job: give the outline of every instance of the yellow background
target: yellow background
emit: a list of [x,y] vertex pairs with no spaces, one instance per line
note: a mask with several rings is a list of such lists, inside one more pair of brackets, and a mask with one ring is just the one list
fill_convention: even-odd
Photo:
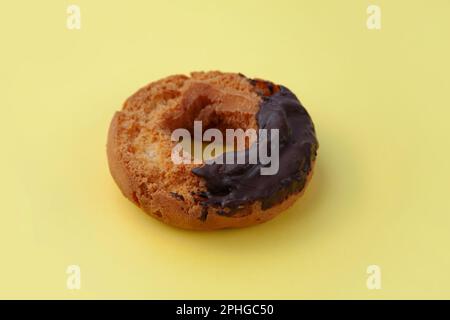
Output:
[[[449,203],[450,159],[449,143],[450,91],[450,2],[446,0],[420,1],[97,1],[78,0],[73,2],[81,7],[81,30],[66,29],[66,8],[72,1],[7,1],[0,12],[1,57],[0,196],[0,298],[401,298],[450,298],[450,207]],[[304,197],[280,217],[263,225],[246,229],[204,233],[173,229],[147,216],[122,196],[108,172],[105,145],[110,118],[126,98],[142,85],[170,74],[213,69],[238,72],[284,84],[295,92],[313,116],[320,143],[316,173]],[[66,266],[81,265],[82,289],[74,292],[66,288]],[[382,29],[378,31],[365,28],[369,3],[382,6]],[[366,268],[375,263],[382,269],[382,290],[368,290]]]

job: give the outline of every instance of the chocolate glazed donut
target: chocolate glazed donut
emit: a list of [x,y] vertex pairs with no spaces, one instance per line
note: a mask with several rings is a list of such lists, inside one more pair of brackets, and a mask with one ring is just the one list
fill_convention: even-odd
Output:
[[[124,195],[137,206],[154,218],[167,224],[185,229],[210,230],[251,226],[270,220],[291,206],[303,193],[313,174],[318,144],[313,124],[307,112],[294,94],[286,87],[267,81],[250,79],[239,73],[210,72],[193,72],[189,75],[173,75],[150,83],[137,91],[126,100],[121,109],[115,113],[110,125],[107,143],[107,152],[109,167],[113,178]],[[187,156],[188,162],[175,163],[171,156],[181,143],[171,136],[178,128],[191,136],[186,142],[192,143],[192,132],[195,136],[195,121],[200,121],[204,129],[217,129],[223,134],[228,129],[255,130],[257,139],[243,148],[220,155],[229,159],[239,159],[252,157],[252,161],[230,163],[225,161],[216,163],[206,160],[201,164],[191,160],[195,158]],[[266,145],[267,157],[261,161],[253,152],[262,145]],[[262,175],[271,169],[273,175]],[[279,151],[277,156],[272,156],[273,150]],[[276,146],[280,148],[272,150],[271,146]],[[272,137],[272,129],[276,129]]]
[[[206,219],[209,206],[222,208],[226,210],[218,210],[216,213],[232,217],[240,208],[256,201],[261,201],[261,209],[265,210],[283,201],[290,195],[302,191],[305,186],[307,178],[310,173],[317,154],[318,144],[313,123],[309,115],[296,96],[290,90],[283,86],[279,86],[263,80],[249,80],[261,97],[260,108],[256,116],[258,127],[262,129],[279,129],[279,171],[274,175],[260,175],[260,168],[265,165],[260,162],[253,164],[223,164],[208,164],[192,169],[192,173],[206,180],[207,192],[202,195],[206,199],[201,202],[205,209],[201,219]],[[245,152],[245,159],[249,159],[249,148]],[[236,159],[238,150],[232,155]]]

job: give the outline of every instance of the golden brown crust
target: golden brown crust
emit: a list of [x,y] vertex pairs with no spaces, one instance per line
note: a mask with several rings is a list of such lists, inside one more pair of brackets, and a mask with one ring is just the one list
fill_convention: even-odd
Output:
[[131,180],[132,175],[129,173],[121,160],[120,152],[118,146],[119,144],[117,140],[118,130],[118,122],[119,112],[116,112],[114,115],[109,128],[107,144],[107,152],[108,162],[111,174],[113,178],[119,187],[122,192],[127,198],[136,203],[133,199],[133,188]]
[[[218,124],[209,122],[220,117],[220,122],[231,128],[257,128],[255,116],[258,109],[259,97],[245,78],[237,74],[216,72],[197,72],[188,77],[181,75],[172,76],[150,84],[139,90],[125,102],[122,111],[116,112],[111,122],[108,135],[107,152],[109,166],[112,176],[124,195],[150,215],[168,224],[185,229],[208,230],[243,227],[261,223],[269,220],[292,205],[305,191],[289,196],[284,202],[262,211],[259,201],[244,209],[245,214],[229,217],[221,215],[211,208],[204,220],[203,208],[194,193],[205,190],[204,181],[190,171],[198,165],[190,164],[173,165],[170,157],[173,144],[170,140],[171,131],[179,127],[189,128],[189,123],[198,119],[211,126]],[[308,177],[307,183],[312,175],[312,170]]]

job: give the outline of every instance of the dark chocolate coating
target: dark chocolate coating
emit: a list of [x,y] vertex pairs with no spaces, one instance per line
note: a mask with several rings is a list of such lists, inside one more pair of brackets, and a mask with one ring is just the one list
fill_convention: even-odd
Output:
[[[288,89],[282,86],[276,86],[271,83],[258,80],[252,80],[256,90],[261,95],[262,101],[256,117],[260,129],[279,129],[279,171],[274,175],[261,175],[260,170],[263,165],[259,162],[255,164],[248,164],[249,149],[245,150],[246,160],[246,164],[205,164],[192,170],[193,173],[205,179],[207,189],[206,198],[202,205],[223,208],[228,210],[219,210],[218,213],[231,216],[241,207],[261,200],[263,210],[267,209],[284,200],[291,194],[299,192],[305,187],[306,179],[312,168],[312,163],[315,159],[318,147],[318,143],[313,123],[308,113],[294,94]],[[266,86],[262,92],[260,86]],[[235,160],[238,152],[234,152]],[[256,142],[251,147],[256,147]]]

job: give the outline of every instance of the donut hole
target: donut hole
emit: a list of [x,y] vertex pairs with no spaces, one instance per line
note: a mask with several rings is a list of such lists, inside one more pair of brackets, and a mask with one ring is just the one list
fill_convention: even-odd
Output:
[[[209,129],[218,129],[222,134],[222,141],[216,141],[217,145],[221,145],[224,152],[234,151],[249,147],[255,141],[249,136],[244,136],[244,141],[243,146],[238,144],[238,140],[235,136],[231,141],[227,138],[227,129],[235,130],[239,129],[245,132],[249,129],[257,130],[256,114],[259,108],[259,98],[256,94],[249,97],[248,93],[245,95],[236,90],[224,89],[220,89],[209,84],[200,82],[196,83],[194,81],[184,92],[181,96],[179,102],[162,115],[162,127],[166,129],[169,136],[175,129],[187,129],[190,133],[191,137],[191,141],[184,141],[183,149],[194,156],[194,146],[198,139],[203,142],[203,149],[213,141],[203,141],[204,132]],[[201,125],[201,136],[194,129],[195,121],[200,121]],[[216,157],[221,154],[214,154],[210,157]]]
[[177,106],[163,116],[163,126],[172,131],[179,128],[187,129],[193,136],[194,132],[194,125],[195,121],[201,121],[202,125],[202,133],[208,129],[213,128],[220,130],[224,135],[227,129],[243,129],[244,131],[250,128],[257,129],[255,116],[256,114],[255,110],[235,109],[227,105],[222,104],[220,101],[215,101],[206,96],[200,95],[195,100],[181,108]]

